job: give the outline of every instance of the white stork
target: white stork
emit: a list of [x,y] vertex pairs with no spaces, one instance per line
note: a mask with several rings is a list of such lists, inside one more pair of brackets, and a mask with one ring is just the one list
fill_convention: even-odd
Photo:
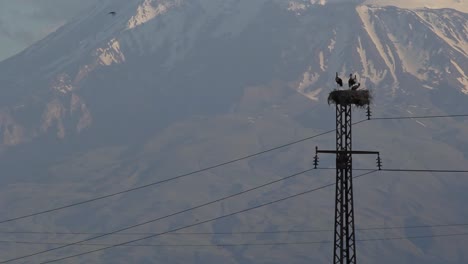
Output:
[[336,73],[336,78],[335,79],[336,83],[340,86],[338,87],[342,87],[343,86],[343,82],[341,78],[339,78],[338,73]]

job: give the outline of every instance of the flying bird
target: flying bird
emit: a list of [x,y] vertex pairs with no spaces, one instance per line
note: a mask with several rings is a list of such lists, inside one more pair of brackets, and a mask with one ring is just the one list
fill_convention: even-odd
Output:
[[340,87],[344,86],[343,85],[343,83],[342,79],[338,77],[338,73],[336,73],[336,77],[335,80]]
[[117,15],[116,14],[116,12],[114,11],[110,11],[112,12],[107,13],[113,16]]

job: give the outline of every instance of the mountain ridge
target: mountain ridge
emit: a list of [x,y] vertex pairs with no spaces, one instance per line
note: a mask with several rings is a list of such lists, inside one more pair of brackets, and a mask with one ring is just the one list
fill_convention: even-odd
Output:
[[[427,10],[411,11],[394,7],[376,8],[360,5],[352,15],[347,15],[351,26],[342,24],[346,29],[328,25],[324,30],[329,32],[313,31],[328,39],[329,43],[313,56],[312,60],[316,65],[300,74],[304,76],[296,90],[314,101],[324,88],[324,85],[334,72],[322,75],[333,67],[343,75],[356,70],[364,85],[368,82],[371,88],[385,82],[394,95],[400,84],[396,70],[419,80],[422,86],[432,90],[440,81],[449,82],[463,93],[468,93],[468,85],[467,76],[463,69],[468,67],[465,57],[468,51],[468,27],[463,27],[467,14],[446,10]],[[208,1],[194,2],[183,8],[187,3],[180,0],[164,0],[156,1],[144,0],[140,5],[125,3],[126,10],[133,10],[127,6],[136,8],[135,14],[119,14],[123,17],[116,21],[113,17],[104,15],[108,8],[104,5],[92,13],[96,18],[89,21],[82,19],[63,28],[44,40],[44,44],[39,43],[14,58],[2,63],[3,81],[9,83],[35,78],[34,83],[42,86],[41,91],[49,94],[48,89],[65,95],[81,89],[82,84],[93,71],[100,71],[108,67],[123,65],[130,59],[139,57],[143,54],[159,57],[159,70],[167,73],[191,53],[199,38],[194,37],[211,25],[207,19],[187,21],[183,16],[198,12],[211,12],[217,16],[231,10],[247,10],[241,3],[233,2],[207,7]],[[60,123],[61,116],[69,107],[61,106],[57,108],[57,101],[52,101],[45,107],[43,127],[49,127],[52,119]],[[225,27],[222,23],[213,29],[211,38],[224,39],[234,38],[246,28],[247,24],[239,24],[237,28]],[[264,0],[263,4],[247,5],[250,12],[250,18],[245,19],[245,15],[239,18],[236,14],[227,16],[228,25],[235,24],[242,20],[249,21],[264,7],[277,2]],[[72,102],[80,101],[83,115],[77,126],[78,131],[91,124],[92,113],[86,105],[86,100],[78,94],[74,93]],[[75,32],[80,32],[94,24],[101,20],[103,30],[91,38],[78,36],[74,39]],[[285,16],[289,11],[291,18],[298,21],[310,19],[306,13],[296,13],[283,3],[280,7]],[[356,4],[348,4],[340,7],[321,5],[313,10],[339,10],[343,14]],[[17,67],[11,67],[9,61],[24,60],[28,64],[20,63],[24,73],[17,77]],[[400,31],[406,22],[410,25],[409,30],[414,26],[418,28],[418,36],[411,36],[411,32]],[[339,50],[334,51],[339,33],[347,37],[339,41],[338,45],[353,45],[358,50],[350,50],[345,46],[341,46]],[[4,112],[5,120],[14,120],[8,112],[25,103],[16,103]],[[49,51],[61,50],[69,55],[51,59]],[[429,60],[433,54],[439,56],[438,62],[444,61],[443,66],[437,66]],[[357,32],[358,41],[353,40],[353,35],[345,32],[351,29]],[[390,21],[394,15],[400,16],[402,23]],[[39,67],[33,65],[35,60],[48,63]],[[150,32],[155,29],[160,32],[154,38]],[[24,91],[20,97],[30,96],[30,91]],[[10,100],[8,96],[3,96],[4,101],[14,102],[18,100]],[[440,54],[440,47],[451,51]],[[335,52],[342,54],[341,58],[333,57]],[[66,46],[62,39],[75,44]],[[346,65],[351,63],[358,67],[353,69]],[[461,53],[462,56],[450,55],[451,52]],[[58,125],[58,131],[64,131],[63,125]],[[426,46],[427,50],[421,51],[420,46]],[[387,31],[388,35],[382,35],[383,30]],[[16,127],[13,131],[25,130]],[[186,21],[179,25],[175,21]],[[387,30],[392,23],[393,30]],[[190,31],[184,32],[187,25]],[[24,88],[29,85],[17,85]],[[65,132],[59,132],[61,138]],[[49,62],[40,58],[48,58]],[[33,66],[39,70],[31,70]],[[173,43],[169,49],[168,43]],[[15,138],[20,137],[17,132]],[[192,36],[188,38],[179,36]],[[346,56],[350,52],[352,56]]]
[[[466,73],[467,14],[450,9],[418,10],[350,4],[323,4],[319,1],[309,8],[294,8],[286,1],[178,1],[181,5],[158,9],[159,4],[178,2],[160,0],[132,2],[120,0],[104,2],[19,55],[0,63],[0,114],[2,185],[0,212],[7,217],[26,214],[33,208],[49,208],[172,177],[258,152],[333,129],[335,125],[334,107],[327,104],[328,92],[337,89],[334,79],[337,71],[345,80],[349,73],[357,74],[363,88],[370,89],[375,98],[371,107],[373,117],[458,114],[467,112]],[[302,143],[143,191],[69,210],[12,224],[11,229],[76,230],[104,232],[157,217],[313,167],[312,160],[316,146],[329,149],[336,144],[331,133]],[[464,203],[468,186],[465,176],[382,172],[355,182],[356,220],[359,226],[408,225],[463,222],[468,216]],[[438,119],[372,120],[353,127],[353,148],[380,151],[385,168],[462,169],[468,162],[468,123],[463,117]],[[220,263],[328,263],[332,252],[329,244],[316,247],[280,248],[223,248],[174,251],[170,249],[138,249],[94,255],[75,260],[80,263]],[[330,189],[294,200],[199,227],[200,231],[306,229],[332,227],[334,189]],[[382,241],[358,246],[358,259],[370,263],[463,263],[468,257],[460,240],[407,240],[394,243]],[[328,171],[315,171],[259,192],[143,227],[142,231],[157,232],[248,207],[333,182],[334,176]],[[330,240],[332,234],[325,233],[307,237],[266,236],[233,238],[227,236],[198,238],[195,242],[212,243],[263,240],[267,241]],[[405,230],[382,233],[359,233],[360,237],[395,236],[437,232],[433,230]],[[374,168],[376,160],[366,157],[353,157],[354,168]],[[31,248],[5,245],[6,256],[31,252]],[[145,2],[153,7],[147,7],[149,20],[133,19]],[[188,243],[187,239],[166,237],[161,243]],[[322,157],[320,166],[334,167],[334,158]],[[365,111],[354,110],[353,121],[366,119]],[[110,9],[117,12],[115,18],[107,14]]]

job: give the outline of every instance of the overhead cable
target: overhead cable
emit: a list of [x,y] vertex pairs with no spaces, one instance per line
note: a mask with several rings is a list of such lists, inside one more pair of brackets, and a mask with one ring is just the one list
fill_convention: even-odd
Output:
[[[225,247],[266,246],[298,245],[305,245],[318,244],[333,243],[333,241],[314,241],[310,242],[284,242],[250,243],[243,243],[221,244],[146,244],[124,245],[119,247]],[[388,237],[380,238],[358,239],[355,241],[360,242],[383,241],[393,240],[414,239],[432,238],[449,237],[464,236],[468,236],[468,233],[452,233],[450,234],[422,235],[418,236],[410,236]],[[67,244],[62,242],[42,242],[20,241],[1,241],[0,239],[0,243],[12,243],[16,244],[39,245],[62,245]],[[83,243],[76,246],[109,246],[113,244],[99,243]]]
[[444,118],[463,117],[468,117],[468,114],[456,114],[452,115],[434,115],[416,116],[404,116],[386,117],[379,117],[371,118],[371,120],[389,120],[408,119],[425,119],[440,118]]
[[[214,200],[204,203],[173,213],[160,217],[146,221],[133,225],[110,232],[84,239],[65,245],[29,254],[4,261],[0,261],[0,263],[6,263],[17,260],[38,255],[57,250],[72,246],[100,238],[115,234],[138,227],[159,221],[165,219],[188,212],[197,209],[220,202],[231,198],[245,194],[265,187],[303,174],[315,170],[313,169],[309,169],[288,176],[283,178],[272,181],[243,191]],[[153,235],[160,235],[159,233]]]
[[[165,234],[168,235],[186,236],[197,235],[228,235],[271,234],[285,234],[306,233],[310,233],[329,232],[335,229],[312,229],[296,230],[286,230],[264,231],[243,231],[221,232],[176,232]],[[445,224],[423,225],[394,226],[377,227],[357,228],[354,230],[359,231],[387,230],[404,229],[414,229],[433,228],[456,227],[463,227],[468,226],[468,223],[461,223],[457,224]],[[104,232],[65,232],[43,231],[22,231],[18,230],[16,231],[0,231],[0,234],[6,234],[47,235],[55,235],[53,236],[62,235],[97,235],[108,234]],[[134,236],[149,235],[156,234],[153,232],[126,232],[120,233],[114,235],[125,236]]]
[[[224,162],[187,173],[177,176],[154,182],[136,187],[131,188],[116,192],[73,203],[66,205],[53,208],[10,218],[2,220],[0,220],[0,224],[11,222],[44,214],[66,209],[93,202],[132,192],[165,183],[190,176],[196,174],[224,166],[257,156],[270,152],[309,140],[321,136],[331,133],[335,131],[335,129],[328,131],[298,140],[265,150],[252,154],[244,156],[228,161]],[[355,124],[361,123],[368,120],[363,120],[358,122],[354,123]]]
[[[215,221],[236,215],[281,202],[307,194],[330,187],[335,185],[335,183],[332,183],[306,191],[302,192],[296,194],[272,201],[263,203],[262,204],[234,212],[195,223],[175,228],[162,232],[154,234],[140,238],[127,241],[98,249],[87,251],[77,254],[55,259],[54,259],[39,263],[42,264],[51,263],[77,257],[94,253],[129,244],[136,242],[145,240],[156,237],[161,236],[168,233],[175,232],[196,226]],[[26,258],[31,256],[40,254],[54,250],[55,249],[53,249],[40,253],[32,254],[4,261],[0,263],[5,263],[20,259]],[[378,171],[379,170],[374,170],[366,173],[355,176],[352,178],[359,178]],[[72,243],[67,246],[74,245],[73,243]],[[60,248],[67,247],[64,246]]]

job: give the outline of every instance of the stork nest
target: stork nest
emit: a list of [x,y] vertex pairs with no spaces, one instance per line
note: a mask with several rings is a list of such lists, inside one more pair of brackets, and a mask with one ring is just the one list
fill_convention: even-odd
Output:
[[356,106],[359,107],[363,108],[371,103],[372,97],[369,91],[370,90],[333,90],[329,95],[328,100],[328,104],[351,105],[351,104]]

